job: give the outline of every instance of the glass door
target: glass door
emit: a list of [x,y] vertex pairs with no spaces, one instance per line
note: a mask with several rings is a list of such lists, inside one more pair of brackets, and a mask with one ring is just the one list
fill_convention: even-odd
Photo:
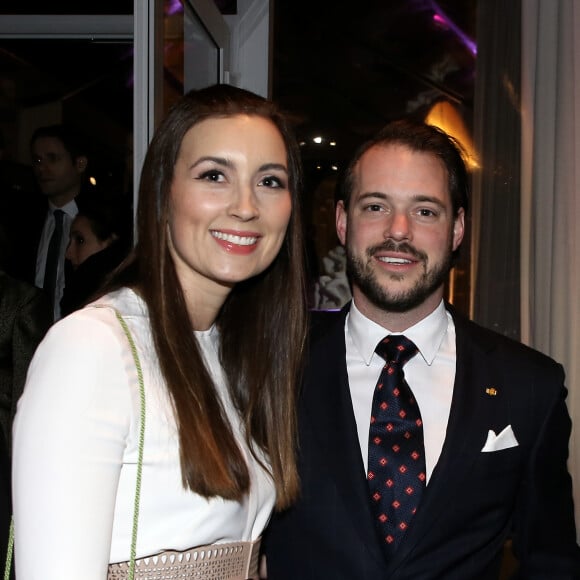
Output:
[[221,14],[213,2],[194,0],[164,0],[163,53],[164,57],[163,76],[163,109],[165,113],[175,101],[188,90],[201,88],[213,84],[227,81],[227,65],[229,61],[229,30]]
[[9,179],[16,188],[27,189],[32,187],[28,143],[33,130],[38,125],[66,122],[76,125],[89,135],[94,145],[93,176],[98,186],[110,188],[132,197],[132,204],[136,206],[138,177],[148,144],[159,121],[169,106],[187,90],[226,80],[229,57],[229,30],[213,0],[128,0],[45,3],[27,0],[6,0],[0,8],[0,138],[3,165],[10,166]]

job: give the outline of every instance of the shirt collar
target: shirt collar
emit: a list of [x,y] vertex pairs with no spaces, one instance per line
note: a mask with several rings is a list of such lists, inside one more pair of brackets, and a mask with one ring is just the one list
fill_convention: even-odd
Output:
[[365,316],[357,309],[354,301],[352,301],[346,324],[348,332],[355,346],[366,365],[369,366],[377,345],[387,334],[403,334],[415,343],[421,355],[427,364],[431,365],[438,351],[442,341],[447,331],[448,320],[443,299],[436,309],[425,318],[402,333],[392,332],[376,323]]
[[66,213],[70,218],[74,219],[78,212],[78,208],[75,199],[73,199],[63,206],[62,207],[58,207],[53,204],[49,201],[48,206],[49,212],[52,214],[54,210],[59,209]]

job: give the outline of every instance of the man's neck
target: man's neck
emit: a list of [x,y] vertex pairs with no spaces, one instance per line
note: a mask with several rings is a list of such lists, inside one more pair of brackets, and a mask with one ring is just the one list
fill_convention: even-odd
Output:
[[355,287],[353,289],[353,300],[358,310],[369,319],[383,327],[393,332],[403,332],[421,321],[431,314],[440,305],[443,295],[442,289],[429,296],[425,301],[416,307],[403,312],[390,311],[379,307],[373,303]]
[[69,193],[54,195],[49,197],[49,201],[54,207],[58,208],[62,208],[76,198],[78,192],[74,193]]

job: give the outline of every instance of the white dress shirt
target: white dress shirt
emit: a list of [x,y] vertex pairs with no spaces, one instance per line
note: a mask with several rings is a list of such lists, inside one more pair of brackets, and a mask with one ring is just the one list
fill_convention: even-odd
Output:
[[36,262],[35,279],[35,285],[39,288],[43,288],[48,248],[55,226],[54,209],[60,209],[64,212],[63,221],[63,233],[60,246],[59,261],[57,269],[56,287],[53,307],[55,320],[60,319],[60,303],[63,294],[65,282],[65,255],[69,241],[71,225],[78,212],[78,208],[76,203],[73,199],[65,205],[59,208],[49,202],[46,216],[38,247]]
[[122,289],[96,301],[103,307],[87,306],[54,324],[33,357],[25,389],[18,405],[14,429],[13,491],[14,495],[16,575],[21,580],[104,580],[109,562],[129,561],[138,450],[140,404],[136,370],[128,342],[111,306],[122,312],[135,341],[143,370],[147,411],[142,484],[136,558],[148,556],[168,549],[181,550],[212,543],[253,540],[260,536],[269,519],[276,498],[273,481],[248,450],[239,416],[230,401],[218,355],[219,334],[216,328],[195,333],[204,358],[217,387],[237,441],[249,467],[251,482],[250,492],[241,503],[217,497],[207,499],[182,487],[177,427],[172,406],[153,345],[146,305],[132,290]]
[[350,390],[363,460],[366,473],[368,461],[368,444],[370,417],[374,390],[385,361],[374,352],[377,345],[387,334],[403,334],[415,343],[420,352],[404,366],[405,377],[417,401],[423,420],[427,477],[428,481],[439,458],[445,437],[451,404],[455,377],[456,359],[455,327],[451,316],[442,302],[430,315],[404,332],[392,332],[367,318],[357,309],[353,301],[345,323],[346,359]]

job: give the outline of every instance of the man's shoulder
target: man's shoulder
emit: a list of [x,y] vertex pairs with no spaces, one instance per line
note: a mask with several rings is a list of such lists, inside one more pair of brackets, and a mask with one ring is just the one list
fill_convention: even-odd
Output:
[[463,314],[456,311],[451,307],[447,307],[451,312],[455,326],[458,346],[463,342],[471,340],[485,351],[492,352],[513,365],[519,363],[546,368],[560,366],[553,358],[525,344],[513,337],[508,336],[497,331],[486,327],[470,319]]
[[303,380],[302,402],[308,401],[308,405],[318,404],[320,394],[326,391],[327,385],[336,385],[336,381],[346,373],[346,349],[344,327],[344,322],[348,309],[333,311],[311,311],[309,319],[309,330]]
[[7,315],[11,312],[18,310],[27,304],[34,300],[45,301],[45,295],[43,291],[26,281],[12,276],[4,271],[0,271],[0,301],[3,310]]
[[317,341],[332,333],[336,333],[339,328],[343,328],[346,315],[348,311],[348,306],[340,310],[314,310],[310,311],[309,320],[309,337],[311,342]]

